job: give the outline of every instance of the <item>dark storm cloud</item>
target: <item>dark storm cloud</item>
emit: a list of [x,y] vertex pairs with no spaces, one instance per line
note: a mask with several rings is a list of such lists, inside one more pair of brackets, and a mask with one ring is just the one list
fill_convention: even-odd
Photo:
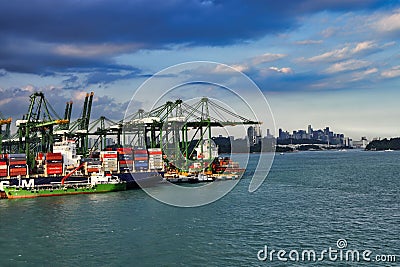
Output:
[[[24,88],[20,88],[16,87],[7,89],[0,89],[0,92],[3,97],[0,100],[0,112],[6,117],[13,117],[13,126],[15,125],[15,121],[22,118],[23,114],[28,113],[30,100],[30,96],[35,92],[43,92],[48,103],[55,111],[57,115],[54,119],[62,117],[64,114],[66,102],[73,100],[72,115],[73,121],[77,119],[82,113],[84,99],[64,90],[60,88],[42,88],[30,86]],[[123,119],[124,114],[129,102],[120,103],[115,98],[108,96],[97,96],[95,93],[93,101],[91,117],[94,120],[99,118],[104,115],[111,120],[118,121]]]
[[59,1],[42,0],[30,1],[17,0],[9,1],[2,0],[0,4],[0,67],[8,71],[32,73],[45,73],[50,74],[54,71],[62,71],[71,67],[88,68],[113,64],[113,57],[119,55],[136,51],[140,49],[168,49],[175,45],[186,46],[222,46],[259,39],[267,34],[280,32],[296,27],[298,17],[306,14],[323,10],[351,10],[377,7],[379,3],[390,4],[390,1],[359,0],[327,1],[314,0],[296,1],[197,1],[193,0],[159,1],[131,1],[125,0],[103,1],[79,0]]

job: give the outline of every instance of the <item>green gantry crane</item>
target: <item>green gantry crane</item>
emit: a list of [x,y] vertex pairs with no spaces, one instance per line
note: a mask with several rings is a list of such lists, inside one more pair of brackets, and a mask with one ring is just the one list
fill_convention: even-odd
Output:
[[53,126],[56,125],[67,124],[69,121],[65,119],[61,119],[54,110],[45,98],[43,92],[35,92],[30,97],[30,103],[28,113],[23,116],[22,120],[16,120],[16,126],[18,127],[19,149],[19,153],[25,153],[27,157],[27,161],[31,168],[33,167],[34,161],[34,152],[52,152],[54,139],[53,138]]

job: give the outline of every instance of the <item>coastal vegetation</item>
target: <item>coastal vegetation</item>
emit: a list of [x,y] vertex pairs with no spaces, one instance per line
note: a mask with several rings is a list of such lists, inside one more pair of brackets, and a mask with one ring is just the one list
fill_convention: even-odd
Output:
[[395,138],[387,139],[386,138],[382,140],[376,140],[372,141],[366,146],[366,150],[378,150],[376,151],[385,150],[389,150],[387,149],[396,150],[400,150],[400,137]]

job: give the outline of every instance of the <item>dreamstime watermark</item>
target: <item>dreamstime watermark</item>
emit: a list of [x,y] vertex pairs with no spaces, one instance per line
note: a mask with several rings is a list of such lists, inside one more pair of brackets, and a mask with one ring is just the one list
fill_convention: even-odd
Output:
[[295,249],[288,251],[284,249],[269,249],[266,244],[263,249],[259,250],[257,254],[257,259],[260,261],[267,261],[271,262],[276,261],[286,262],[290,261],[295,262],[310,262],[329,261],[336,262],[340,261],[347,262],[371,262],[394,263],[398,261],[400,255],[386,254],[374,254],[372,250],[367,249],[363,250],[355,249],[348,249],[348,244],[346,239],[338,239],[336,243],[336,247],[330,247],[326,249],[318,250],[311,249],[297,250]]
[[[149,139],[156,140],[153,145],[162,147],[163,155],[167,161],[184,170],[192,164],[204,166],[213,163],[205,160],[198,162],[189,160],[190,151],[186,148],[182,148],[182,143],[201,138],[208,139],[216,135],[244,137],[248,135],[247,127],[254,126],[253,122],[260,122],[256,128],[262,127],[264,134],[267,128],[275,132],[275,124],[272,112],[264,94],[248,76],[233,67],[220,63],[205,61],[196,61],[183,63],[166,68],[155,74],[145,81],[135,91],[125,112],[123,132],[123,145],[144,146]],[[211,203],[221,198],[233,189],[237,184],[239,179],[223,182],[212,182],[196,187],[186,187],[173,184],[161,187],[146,187],[146,179],[136,179],[139,186],[150,196],[166,204],[181,207],[195,207]],[[251,193],[259,188],[265,179],[271,167],[274,157],[274,151],[270,153],[261,153],[256,163],[252,162],[252,175],[248,189]],[[247,144],[248,154],[230,155],[244,170],[248,166],[250,149]],[[214,144],[197,142],[196,146],[197,150],[197,156],[204,156],[202,146],[206,152]],[[132,176],[137,178],[140,174],[132,172]],[[235,150],[231,143],[231,151]],[[197,134],[198,138],[192,138]],[[152,136],[147,135],[150,131]]]

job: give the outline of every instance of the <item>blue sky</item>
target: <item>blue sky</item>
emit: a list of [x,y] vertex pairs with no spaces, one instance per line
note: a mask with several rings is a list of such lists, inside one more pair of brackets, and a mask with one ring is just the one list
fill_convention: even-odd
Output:
[[105,115],[111,119],[121,119],[134,90],[151,75],[171,65],[197,60],[218,62],[232,66],[248,75],[258,86],[267,98],[274,114],[276,126],[288,130],[305,129],[310,122],[316,128],[330,126],[335,132],[341,132],[355,139],[365,136],[371,137],[387,137],[400,136],[399,116],[400,80],[400,3],[395,1],[352,0],[261,1],[125,1],[121,0],[107,1],[76,0],[62,1],[39,0],[35,1],[6,1],[0,0],[0,112],[16,120],[27,112],[29,96],[33,91],[43,91],[56,110],[62,115],[66,101],[74,100],[74,117],[80,112],[85,92],[95,91],[93,118]]

